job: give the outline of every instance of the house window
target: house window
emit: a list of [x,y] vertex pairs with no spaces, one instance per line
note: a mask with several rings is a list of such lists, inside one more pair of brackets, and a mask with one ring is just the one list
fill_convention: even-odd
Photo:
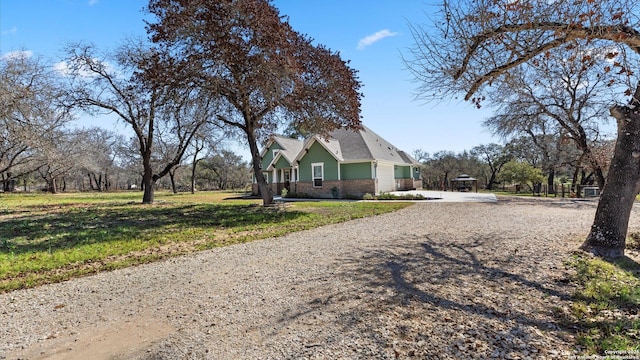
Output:
[[272,159],[276,159],[275,158],[279,152],[281,150],[279,149],[273,149],[272,154],[273,158],[272,156]]
[[321,187],[324,179],[324,163],[312,163],[312,174],[313,186],[316,187]]

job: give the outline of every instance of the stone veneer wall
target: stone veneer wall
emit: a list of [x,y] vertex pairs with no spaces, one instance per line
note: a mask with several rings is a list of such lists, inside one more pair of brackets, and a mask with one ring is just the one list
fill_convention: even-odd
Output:
[[[311,182],[305,182],[291,183],[289,193],[294,194],[305,194],[311,197],[322,198],[334,198],[331,189],[334,187],[338,188],[339,198],[350,197],[361,197],[367,193],[374,195],[376,194],[376,186],[375,179],[366,179],[362,180],[323,181],[323,187],[313,187]],[[396,179],[396,183],[400,183],[400,190],[417,189],[422,189],[422,180],[404,179]],[[271,188],[274,196],[280,195],[277,191],[278,184],[268,184]],[[258,193],[257,184],[252,184],[252,193],[257,196]]]
[[348,196],[362,197],[364,194],[368,193],[372,195],[376,194],[376,179],[365,179],[363,180],[343,180],[342,183],[343,183],[342,188],[340,195],[343,197]]
[[297,194],[314,198],[333,198],[333,193],[332,195],[331,189],[335,187],[338,189],[338,197],[342,197],[342,189],[340,181],[323,181],[323,185],[320,187],[313,187],[313,182],[297,182]]
[[366,193],[375,194],[375,179],[367,179],[365,180],[353,180],[331,181],[323,181],[323,185],[320,187],[313,187],[313,182],[301,182],[297,183],[297,194],[318,198],[333,198],[333,194],[331,190],[334,187],[338,189],[338,198],[353,197],[361,197]]

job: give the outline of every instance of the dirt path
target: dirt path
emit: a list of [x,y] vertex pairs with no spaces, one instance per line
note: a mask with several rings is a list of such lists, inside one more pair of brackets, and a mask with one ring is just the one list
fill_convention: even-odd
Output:
[[[242,244],[42,287],[0,295],[0,359],[151,359],[364,358],[433,358],[448,359],[471,358],[566,358],[574,348],[572,331],[558,327],[557,313],[569,305],[568,298],[572,290],[567,284],[564,261],[586,235],[596,209],[593,202],[545,201],[500,201],[495,204],[421,203],[397,212],[247,244]],[[631,228],[640,229],[639,214],[634,210]]]

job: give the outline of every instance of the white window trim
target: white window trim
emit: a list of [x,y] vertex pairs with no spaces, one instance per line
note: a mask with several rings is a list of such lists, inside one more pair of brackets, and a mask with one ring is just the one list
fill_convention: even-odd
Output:
[[315,180],[317,179],[315,176],[314,168],[317,166],[321,167],[321,177],[320,179],[323,183],[324,181],[324,162],[320,162],[316,163],[312,163],[311,165],[312,183],[313,187],[322,187],[322,185],[318,186],[315,185]]

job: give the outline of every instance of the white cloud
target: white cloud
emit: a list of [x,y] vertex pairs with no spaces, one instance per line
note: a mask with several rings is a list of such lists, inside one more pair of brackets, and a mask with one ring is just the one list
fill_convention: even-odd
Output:
[[70,70],[68,66],[67,62],[63,61],[57,63],[53,65],[54,70],[64,76],[65,76],[69,75],[71,71]]
[[377,32],[371,35],[369,35],[359,41],[357,48],[358,50],[362,50],[366,47],[384,38],[388,37],[392,37],[398,35],[398,33],[396,32],[392,32],[388,29],[384,29]]
[[[71,76],[73,72],[69,65],[66,61],[62,61],[55,64],[54,63],[53,69],[57,72],[63,76],[68,77],[66,76]],[[86,69],[80,69],[77,74],[81,76],[81,77],[90,78],[94,76],[94,74],[88,70]]]
[[0,33],[3,35],[12,35],[16,34],[18,30],[16,26],[12,26],[11,28],[7,30],[4,30]]
[[13,51],[3,54],[0,57],[3,60],[24,59],[30,58],[34,55],[32,51],[22,50],[18,50],[20,51]]
[[[79,76],[85,78],[92,78],[98,76],[94,72],[85,67],[77,69],[72,69],[66,61],[61,61],[53,65],[53,69],[57,72],[63,76],[70,76],[74,74],[74,73]],[[114,73],[113,67],[107,62],[102,62],[102,66],[103,65],[106,72],[110,73]],[[98,64],[99,60],[94,58],[93,60]]]

